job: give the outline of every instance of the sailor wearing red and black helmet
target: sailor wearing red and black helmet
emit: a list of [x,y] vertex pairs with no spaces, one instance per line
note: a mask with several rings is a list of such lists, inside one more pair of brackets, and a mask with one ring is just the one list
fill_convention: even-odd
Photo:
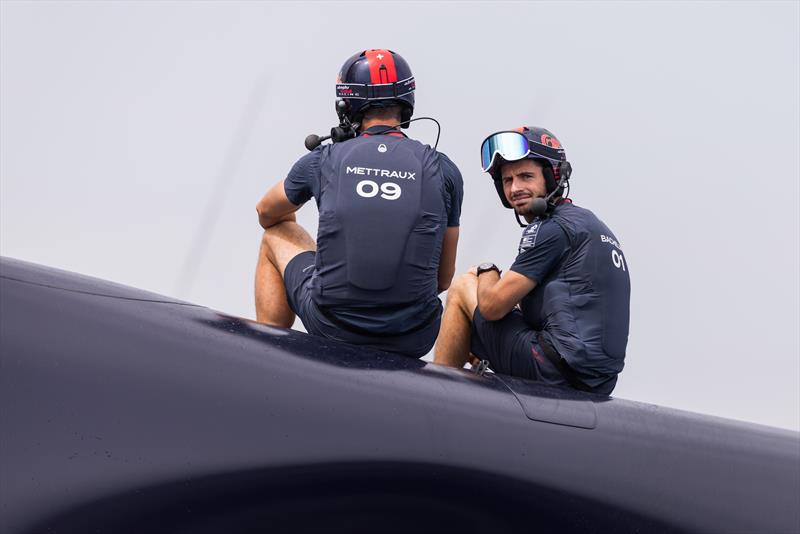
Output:
[[[255,281],[257,321],[289,328],[298,315],[310,334],[417,357],[429,352],[438,334],[442,308],[438,293],[448,288],[455,272],[455,262],[463,187],[460,171],[442,152],[407,137],[400,129],[407,127],[414,111],[415,80],[407,63],[396,51],[372,48],[355,54],[344,63],[337,78],[335,108],[340,124],[331,130],[332,143],[319,145],[320,137],[305,140],[311,151],[296,162],[286,178],[270,189],[257,205],[259,221],[264,230]],[[294,212],[313,197],[320,215],[316,240],[295,222]]]
[[628,265],[619,241],[609,228],[590,211],[566,199],[572,168],[558,139],[546,129],[527,126],[489,135],[481,145],[481,168],[490,175],[502,204],[526,220],[515,261],[504,275],[495,264],[486,263],[457,278],[449,292],[440,334],[435,348],[435,362],[461,368],[472,358],[483,360],[496,372],[607,395],[611,393],[623,368],[629,328],[630,279]]
[[344,63],[337,77],[335,111],[340,115],[344,114],[351,123],[361,123],[368,108],[400,106],[400,128],[407,128],[413,113],[415,101],[414,94],[416,86],[414,77],[408,64],[400,55],[389,50],[373,49],[355,54]]

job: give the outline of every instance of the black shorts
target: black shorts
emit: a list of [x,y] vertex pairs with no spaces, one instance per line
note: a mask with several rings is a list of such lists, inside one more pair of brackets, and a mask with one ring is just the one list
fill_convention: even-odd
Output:
[[477,307],[473,316],[471,331],[471,352],[480,359],[489,361],[490,368],[497,373],[540,381],[552,385],[570,385],[545,355],[537,340],[537,332],[525,322],[520,311],[516,308],[499,321],[489,321],[484,318]]
[[284,272],[284,284],[289,305],[294,312],[301,320],[308,333],[356,345],[365,346],[418,358],[426,355],[433,346],[439,331],[441,316],[441,309],[422,327],[406,334],[393,336],[389,335],[379,335],[373,336],[349,330],[322,313],[312,299],[310,282],[314,271],[316,252],[306,251],[295,256],[287,265]]

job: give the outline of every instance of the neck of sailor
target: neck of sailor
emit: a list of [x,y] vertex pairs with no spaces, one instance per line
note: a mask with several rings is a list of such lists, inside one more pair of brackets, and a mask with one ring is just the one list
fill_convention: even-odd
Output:
[[376,126],[382,126],[395,128],[399,128],[401,121],[397,119],[377,118],[364,118],[360,125],[359,130],[361,132],[365,131],[371,127]]

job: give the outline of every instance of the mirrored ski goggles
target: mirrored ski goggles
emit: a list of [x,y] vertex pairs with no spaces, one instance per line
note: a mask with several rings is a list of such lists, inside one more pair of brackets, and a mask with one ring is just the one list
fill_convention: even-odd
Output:
[[528,139],[521,133],[513,131],[503,131],[491,135],[484,140],[481,146],[481,164],[483,172],[487,172],[493,167],[497,154],[507,161],[514,161],[525,158],[531,153]]

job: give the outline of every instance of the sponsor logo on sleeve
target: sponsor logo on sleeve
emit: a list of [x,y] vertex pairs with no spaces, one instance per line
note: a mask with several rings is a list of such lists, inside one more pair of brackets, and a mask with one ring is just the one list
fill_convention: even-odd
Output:
[[534,222],[526,228],[523,232],[519,247],[519,252],[520,254],[528,250],[532,249],[535,245],[536,240],[540,226],[540,222]]

